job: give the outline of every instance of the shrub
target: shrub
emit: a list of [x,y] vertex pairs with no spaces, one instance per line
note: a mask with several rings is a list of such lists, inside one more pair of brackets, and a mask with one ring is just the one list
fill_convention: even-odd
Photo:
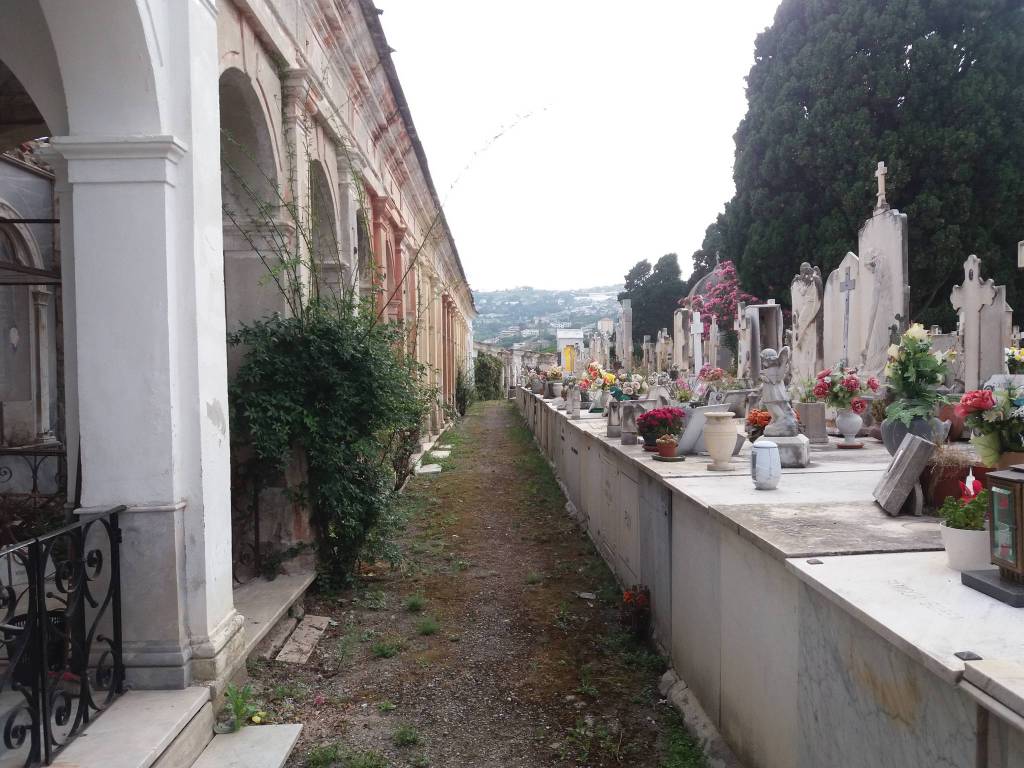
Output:
[[464,371],[459,370],[457,374],[455,392],[455,404],[457,412],[459,416],[464,416],[474,399],[474,390]]
[[498,399],[502,396],[501,387],[501,379],[504,366],[500,358],[494,355],[482,352],[477,355],[474,365],[474,376],[476,392],[476,398],[480,400],[493,400]]

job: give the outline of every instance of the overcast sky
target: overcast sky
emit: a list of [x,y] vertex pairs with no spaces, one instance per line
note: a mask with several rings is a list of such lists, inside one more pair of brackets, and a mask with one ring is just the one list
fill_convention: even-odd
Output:
[[527,285],[543,288],[579,288],[619,282],[632,263],[676,251],[684,276],[691,272],[690,254],[699,247],[705,229],[732,194],[733,134],[745,111],[745,77],[752,65],[754,37],[770,24],[779,0],[651,0],[645,3],[598,0],[377,0],[396,64],[471,286],[480,291]]

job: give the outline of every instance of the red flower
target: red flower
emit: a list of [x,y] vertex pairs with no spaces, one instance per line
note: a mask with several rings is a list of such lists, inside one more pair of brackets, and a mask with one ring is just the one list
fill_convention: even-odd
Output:
[[816,377],[819,380],[821,380],[828,376],[832,375],[832,368],[827,368],[817,374]]
[[878,379],[874,377],[870,377],[868,380],[867,385],[869,389],[874,392],[877,392],[880,386]]
[[995,407],[994,397],[992,391],[988,390],[974,390],[965,393],[956,407],[956,412],[958,416],[964,417],[973,412],[990,410]]
[[812,391],[815,397],[819,398],[823,398],[827,396],[829,391],[829,386],[824,381],[820,380],[814,387]]
[[861,385],[858,377],[854,375],[849,375],[842,380],[842,386],[850,392],[855,392],[859,390]]
[[862,398],[854,398],[851,402],[851,410],[856,414],[862,414],[867,410],[868,404],[866,400]]
[[634,601],[634,592],[627,590],[623,594],[623,602],[627,605],[631,605]]
[[972,501],[980,492],[983,487],[981,482],[975,478],[973,478],[973,482],[970,488],[965,481],[958,481],[962,492],[961,501],[965,503]]

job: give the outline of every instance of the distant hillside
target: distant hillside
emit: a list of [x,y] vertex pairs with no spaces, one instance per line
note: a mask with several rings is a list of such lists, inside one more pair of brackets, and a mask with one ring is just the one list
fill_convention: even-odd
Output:
[[619,284],[571,290],[543,290],[526,287],[520,287],[498,291],[485,291],[473,292],[479,316],[474,322],[474,336],[477,341],[495,343],[509,347],[520,345],[532,349],[553,349],[557,328],[573,328],[594,329],[601,318],[617,319],[619,312],[617,296],[624,286]]

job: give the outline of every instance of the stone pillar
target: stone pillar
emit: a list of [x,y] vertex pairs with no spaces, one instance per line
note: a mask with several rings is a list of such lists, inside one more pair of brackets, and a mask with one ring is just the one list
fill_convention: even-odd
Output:
[[243,618],[234,610],[232,593],[228,414],[219,161],[218,59],[215,18],[205,4],[189,1],[170,11],[181,36],[166,39],[163,54],[176,69],[174,115],[167,120],[177,133],[54,137],[50,144],[66,159],[74,213],[74,323],[81,446],[83,511],[124,504],[122,558],[124,649],[129,681],[137,687],[181,687],[195,680],[224,680],[241,662]]
[[52,441],[54,437],[50,419],[50,343],[49,316],[51,295],[49,289],[38,287],[32,291],[33,307],[33,324],[35,331],[35,342],[32,346],[32,352],[36,358],[34,366],[35,376],[35,390],[34,394],[36,439],[41,442]]
[[622,319],[621,323],[622,335],[622,339],[618,341],[618,352],[622,365],[628,370],[632,370],[633,364],[632,317],[631,300],[625,299],[621,301],[622,311]]

